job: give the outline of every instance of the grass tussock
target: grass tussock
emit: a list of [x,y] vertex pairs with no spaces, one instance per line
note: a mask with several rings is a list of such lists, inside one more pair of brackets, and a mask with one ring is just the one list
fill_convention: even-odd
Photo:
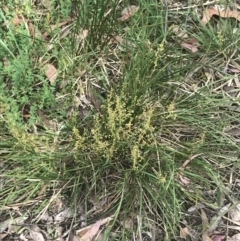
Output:
[[[117,1],[85,1],[55,1],[48,12],[40,3],[31,4],[29,0],[22,4],[5,6],[0,13],[2,27],[0,31],[0,86],[0,158],[2,187],[0,201],[3,215],[7,214],[9,207],[18,206],[35,216],[53,205],[57,194],[77,209],[79,202],[84,203],[86,212],[90,210],[93,198],[98,205],[104,196],[107,200],[107,205],[101,206],[96,214],[87,216],[92,221],[111,214],[116,215],[110,230],[116,230],[117,219],[142,218],[131,232],[127,229],[117,233],[119,240],[131,237],[133,231],[135,235],[149,229],[155,236],[155,240],[159,239],[159,230],[164,233],[165,240],[176,238],[187,208],[199,202],[214,209],[217,205],[217,198],[209,195],[210,191],[216,190],[223,195],[226,194],[225,184],[229,177],[231,168],[238,168],[238,160],[239,147],[237,137],[225,131],[239,126],[239,91],[234,83],[236,76],[227,70],[229,63],[237,67],[240,32],[236,28],[237,22],[232,19],[211,20],[209,24],[204,27],[189,9],[178,12],[154,1],[140,0],[139,11],[126,22],[118,21],[120,14],[125,5]],[[194,53],[182,47],[173,30],[172,23],[182,26],[190,37],[198,38],[198,52]],[[56,67],[58,73],[56,81],[50,83],[45,74],[46,63],[50,63]],[[56,27],[49,32],[48,26],[57,25],[69,18],[73,18],[67,28]],[[13,19],[21,15],[21,24],[14,24]],[[185,168],[182,163],[194,156]],[[108,229],[105,237],[110,239],[111,233]],[[83,36],[83,30],[87,30],[87,36]],[[47,31],[46,38],[41,36]]]

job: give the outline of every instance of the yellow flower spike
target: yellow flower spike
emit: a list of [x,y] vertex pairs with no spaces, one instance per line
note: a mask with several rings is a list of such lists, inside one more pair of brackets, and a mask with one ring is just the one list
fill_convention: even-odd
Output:
[[175,107],[175,103],[173,102],[171,102],[167,108],[168,115],[167,115],[166,119],[171,118],[175,120],[177,118],[177,114],[175,112],[174,114]]

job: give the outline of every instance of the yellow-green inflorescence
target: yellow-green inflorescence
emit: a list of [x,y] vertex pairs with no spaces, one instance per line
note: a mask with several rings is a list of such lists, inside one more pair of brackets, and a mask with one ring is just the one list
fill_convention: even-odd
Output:
[[133,104],[127,105],[129,96],[125,95],[118,95],[113,92],[115,91],[110,91],[106,103],[102,106],[101,110],[102,111],[95,116],[91,130],[81,135],[77,129],[73,127],[73,137],[75,141],[74,151],[83,151],[90,150],[99,157],[110,160],[117,158],[118,153],[120,152],[125,154],[127,159],[131,161],[131,166],[134,170],[138,170],[140,166],[144,166],[144,161],[145,149],[150,147],[154,148],[153,132],[154,128],[151,122],[154,112],[155,107],[146,101],[145,104],[133,97]]
[[29,132],[28,128],[26,124],[22,123],[20,115],[18,111],[12,110],[11,109],[11,105],[9,104],[5,101],[1,101],[1,98],[0,100],[0,107],[1,105],[0,114],[0,120],[4,122],[6,127],[8,128],[10,134],[14,139],[14,146],[20,148],[22,152],[23,151],[26,152],[33,151],[33,149],[36,153],[41,152],[54,152],[55,148],[54,144],[53,143],[53,138],[48,136],[35,134],[36,133]]

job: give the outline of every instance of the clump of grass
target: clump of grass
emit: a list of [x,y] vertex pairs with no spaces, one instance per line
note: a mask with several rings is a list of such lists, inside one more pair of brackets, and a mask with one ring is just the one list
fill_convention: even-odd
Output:
[[[99,199],[103,194],[109,199],[109,206],[103,210],[100,217],[113,212],[116,218],[122,215],[126,217],[141,217],[144,221],[138,223],[138,229],[134,230],[135,234],[145,229],[162,229],[166,240],[176,237],[184,210],[188,205],[201,201],[212,207],[213,200],[206,195],[207,191],[214,189],[224,192],[221,168],[235,161],[239,148],[231,138],[224,133],[224,128],[239,120],[239,113],[226,108],[236,102],[227,95],[214,91],[216,83],[212,81],[205,82],[205,68],[220,72],[214,61],[221,56],[235,56],[240,50],[232,50],[226,44],[228,32],[216,32],[212,29],[201,29],[195,34],[200,36],[200,42],[205,46],[210,35],[214,37],[208,47],[195,54],[182,50],[178,43],[174,41],[167,23],[173,15],[154,1],[142,1],[139,12],[126,24],[117,22],[118,8],[124,8],[117,1],[95,2],[84,5],[78,1],[73,2],[73,12],[76,16],[72,34],[61,40],[47,54],[57,56],[56,63],[64,69],[54,85],[50,85],[36,64],[45,51],[43,42],[30,42],[23,27],[17,35],[11,27],[0,45],[8,59],[8,66],[2,66],[0,109],[1,147],[1,157],[5,170],[1,173],[6,183],[2,190],[4,196],[0,201],[3,206],[21,202],[28,206],[28,201],[37,197],[44,185],[61,190],[60,186],[64,183],[63,195],[70,196],[71,205],[77,205],[80,192],[84,193],[86,206],[91,198]],[[62,123],[61,129],[55,131],[39,123],[38,109],[45,111],[45,117]],[[76,99],[84,95],[90,99],[92,106],[83,118],[79,113],[84,108],[76,104]],[[117,34],[122,34],[132,45],[119,46],[109,41]],[[84,43],[76,43],[76,36],[81,34],[84,28],[90,32]],[[185,160],[197,155],[183,171],[181,167]],[[120,235],[123,239],[132,235],[123,230]],[[40,55],[33,59],[30,54],[36,50]],[[187,178],[189,184],[185,186],[180,177]],[[208,61],[201,62],[201,55],[207,56]],[[88,74],[78,76],[79,68]],[[69,80],[64,86],[60,84],[66,80],[66,72]],[[222,83],[227,76],[218,79],[217,83]],[[66,12],[62,11],[60,16],[65,17],[70,11]],[[30,117],[23,119],[27,109]],[[46,199],[38,210],[42,209],[47,199],[47,194]],[[123,30],[124,25],[129,25],[128,30]],[[4,37],[5,29],[0,34]],[[72,113],[66,113],[70,108]]]

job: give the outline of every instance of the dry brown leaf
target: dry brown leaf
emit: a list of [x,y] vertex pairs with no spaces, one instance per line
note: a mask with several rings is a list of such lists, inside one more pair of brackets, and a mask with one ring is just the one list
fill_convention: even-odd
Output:
[[86,29],[85,28],[82,32],[81,36],[80,34],[80,39],[82,40],[86,38],[88,35],[88,30]]
[[101,225],[101,220],[97,221],[95,224],[94,223],[91,227],[88,232],[84,234],[81,238],[82,241],[91,241],[93,237],[97,234]]
[[203,17],[201,21],[203,24],[207,24],[210,20],[213,15],[215,15],[219,16],[223,18],[234,18],[238,20],[239,22],[240,20],[240,13],[238,11],[230,10],[231,9],[223,10],[221,12],[221,10],[210,8],[208,8],[204,11],[203,16]]
[[29,233],[30,231],[30,237],[35,241],[45,241],[45,239],[42,233],[41,232],[40,228],[38,226],[34,225],[30,228]]
[[47,77],[51,84],[53,84],[57,77],[57,70],[53,65],[48,63],[48,64],[45,65],[46,68],[45,73],[46,77]]
[[[88,231],[81,237],[80,238],[81,241],[91,241],[93,238],[98,232],[101,225],[101,220],[98,220],[97,222],[90,226],[89,227]],[[79,237],[77,237],[76,236],[76,240],[80,240],[78,239],[77,238]]]
[[4,233],[0,234],[0,240],[2,240],[9,234],[7,233]]
[[209,237],[208,226],[209,224],[207,216],[203,209],[201,209],[201,217],[203,225],[202,240],[203,241],[214,241]]
[[240,70],[236,68],[228,68],[229,71],[233,73],[240,73]]
[[181,228],[180,231],[180,236],[182,239],[186,239],[187,237],[187,236],[191,235],[191,233],[188,228],[189,227],[183,227],[185,228]]
[[[79,240],[83,241],[90,240],[88,239],[83,239],[84,237],[88,238],[89,236],[93,234],[93,231],[97,233],[94,236],[98,233],[98,230],[97,231],[96,230],[97,226],[99,230],[101,225],[103,225],[107,223],[113,219],[113,216],[110,216],[108,217],[98,221],[94,224],[90,225],[86,227],[76,231],[76,234],[79,236],[75,236],[75,241]],[[98,227],[98,224],[100,226]]]
[[179,42],[183,48],[185,48],[193,52],[194,53],[198,51],[197,47],[194,45],[192,45],[198,42],[199,41],[195,38],[189,38],[188,34],[187,34],[186,30],[182,29],[180,26],[172,24],[171,28],[177,37],[181,39],[176,41]]
[[187,42],[182,42],[181,45],[183,47],[186,49],[187,49],[194,53],[198,51],[198,48],[195,46],[191,44],[185,43]]
[[121,13],[122,17],[121,15],[121,18],[119,18],[119,21],[125,21],[127,20],[132,16],[139,10],[139,6],[131,5],[129,6],[126,7],[126,9],[125,7]]

